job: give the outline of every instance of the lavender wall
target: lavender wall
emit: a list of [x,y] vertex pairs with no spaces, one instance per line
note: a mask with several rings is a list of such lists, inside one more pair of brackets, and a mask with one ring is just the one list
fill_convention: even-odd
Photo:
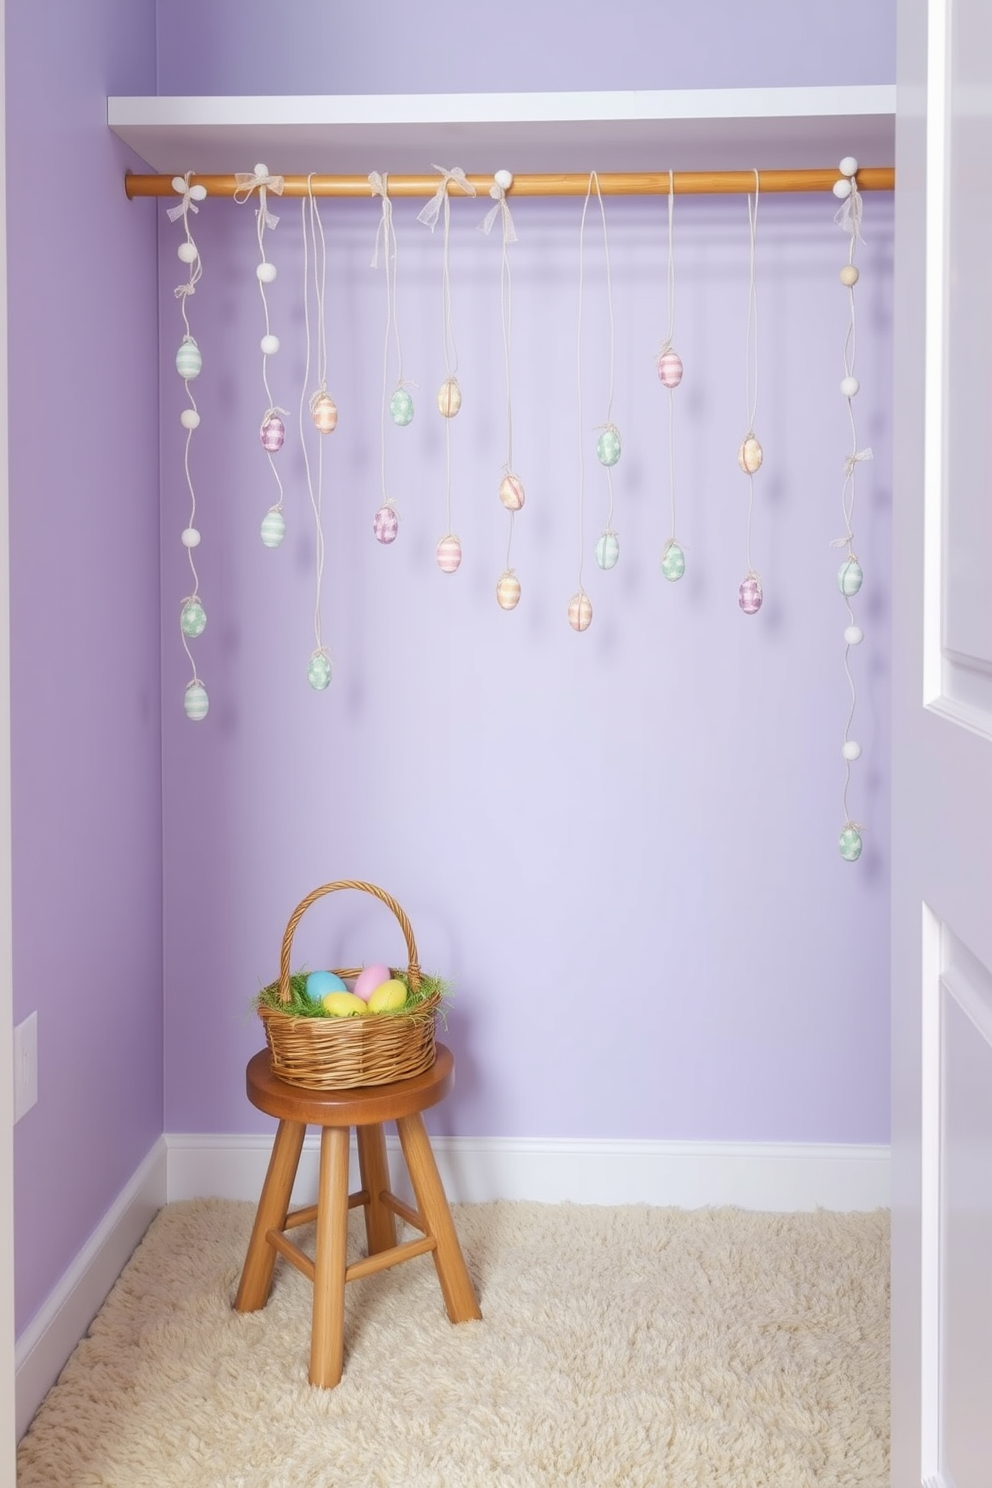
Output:
[[[281,931],[296,901],[333,877],[369,878],[388,888],[411,915],[424,964],[456,983],[448,1037],[459,1058],[459,1085],[434,1127],[457,1134],[875,1142],[887,1140],[888,634],[891,198],[870,197],[859,301],[860,437],[876,454],[862,474],[857,547],[868,577],[860,607],[868,638],[854,659],[861,689],[857,732],[865,751],[851,799],[868,844],[859,865],[840,861],[845,612],[836,587],[842,465],[850,437],[839,391],[847,302],[836,275],[847,249],[829,197],[762,200],[758,249],[760,372],[757,427],[767,455],[755,487],[754,556],[767,590],[759,617],[740,615],[747,489],[734,457],[744,431],[748,234],[744,199],[678,201],[677,345],[688,369],[677,397],[678,530],[689,555],[685,580],[670,586],[658,571],[668,527],[666,405],[651,362],[665,331],[665,210],[658,201],[607,201],[617,338],[615,417],[626,442],[615,480],[621,563],[604,575],[591,557],[606,516],[606,478],[592,451],[606,409],[609,339],[602,241],[595,209],[587,221],[583,336],[585,583],[597,613],[586,635],[571,632],[564,612],[577,584],[579,458],[576,381],[579,201],[514,204],[514,463],[528,489],[512,550],[524,597],[513,614],[498,610],[493,587],[505,561],[507,518],[495,495],[505,456],[498,243],[477,231],[484,203],[453,203],[452,295],[464,406],[451,428],[454,522],[466,555],[456,576],[438,573],[433,546],[446,529],[444,429],[432,401],[441,379],[441,240],[415,221],[418,203],[397,203],[401,331],[418,412],[407,430],[387,426],[388,490],[401,509],[400,539],[385,549],[371,535],[378,485],[384,277],[368,268],[378,211],[371,201],[327,206],[329,387],[340,407],[340,428],[326,441],[324,629],[337,669],[327,694],[309,690],[315,542],[295,428],[303,371],[300,203],[286,203],[268,249],[281,268],[269,305],[284,350],[269,363],[273,400],[294,411],[280,463],[290,536],[276,552],[261,547],[257,524],[276,494],[256,434],[264,407],[252,208],[208,201],[195,227],[206,270],[190,310],[206,366],[195,388],[204,421],[194,440],[202,590],[210,622],[195,651],[212,709],[200,725],[185,720],[178,603],[187,591],[179,409],[176,230],[161,223],[166,1027],[166,1129],[249,1131],[263,1126],[243,1100],[243,1063],[261,1039],[245,1008],[254,989],[276,974]],[[400,934],[378,904],[341,894],[311,911],[297,937],[295,965],[402,958]]]
[[22,1330],[162,1130],[160,738],[154,224],[151,213],[127,204],[120,182],[130,158],[106,128],[106,95],[154,87],[154,6],[127,0],[37,0],[7,7],[7,150],[10,396],[10,518],[15,1019],[37,1009],[39,1022],[39,1101],[15,1129],[16,1275],[17,1327]]
[[506,0],[497,9],[429,0],[402,6],[391,0],[368,0],[356,5],[317,3],[313,0],[281,0],[277,11],[251,0],[159,0],[159,92],[166,94],[251,94],[473,92],[793,86],[893,82],[895,75],[895,0],[836,0],[831,6],[798,4],[793,0],[699,0],[681,6],[652,0],[544,0],[536,6],[524,0]]

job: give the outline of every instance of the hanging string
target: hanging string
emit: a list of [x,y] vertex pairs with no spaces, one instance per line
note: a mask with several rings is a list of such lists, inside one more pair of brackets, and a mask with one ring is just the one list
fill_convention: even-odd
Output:
[[749,243],[749,283],[745,359],[746,433],[738,452],[738,463],[748,479],[749,490],[746,529],[746,551],[747,571],[739,588],[738,601],[740,609],[748,616],[757,613],[763,603],[763,588],[760,576],[753,567],[752,552],[752,531],[754,496],[754,477],[762,464],[763,450],[754,433],[758,394],[758,319],[756,281],[756,239],[760,185],[759,172],[754,170],[755,185],[754,196],[748,195]]
[[[402,428],[410,423],[414,413],[412,397],[403,378],[402,351],[396,307],[396,286],[398,247],[393,217],[393,204],[388,193],[388,177],[386,173],[373,172],[368,177],[372,193],[382,198],[382,211],[376,234],[371,266],[377,269],[380,240],[383,244],[386,298],[386,316],[383,347],[380,448],[382,504],[373,516],[373,535],[381,544],[388,545],[394,541],[398,532],[399,519],[395,501],[387,495],[386,470],[386,425],[387,407],[392,421]],[[389,357],[391,339],[395,339],[397,375],[390,398]]]
[[609,323],[609,389],[605,423],[601,425],[596,447],[597,457],[606,470],[608,493],[608,509],[606,527],[597,542],[595,554],[599,567],[607,571],[615,566],[619,557],[619,538],[613,528],[614,498],[612,470],[620,458],[622,447],[620,433],[613,421],[612,413],[615,385],[615,323],[608,235],[605,208],[597,173],[592,171],[583,211],[583,231],[585,212],[594,184],[599,205],[603,235],[606,285]]
[[579,245],[576,368],[578,455],[578,587],[568,606],[568,622],[577,633],[588,629],[593,615],[592,603],[583,586],[584,559],[585,439],[582,374],[582,349],[584,294],[584,238],[586,218],[595,176],[595,171],[590,175],[580,220]]
[[452,530],[450,419],[456,416],[461,406],[462,396],[457,378],[458,360],[452,318],[450,272],[450,211],[449,182],[467,195],[476,196],[476,191],[459,166],[449,170],[437,165],[432,165],[442,175],[435,194],[417,216],[433,232],[439,217],[443,215],[442,302],[442,332],[446,377],[437,395],[438,410],[445,419],[446,469],[446,532],[437,545],[436,559],[441,572],[454,573],[460,565],[462,554],[460,540]]
[[851,649],[863,641],[863,629],[856,623],[852,600],[862,587],[863,573],[854,548],[854,514],[857,470],[859,465],[872,458],[871,448],[859,449],[853,401],[861,388],[855,373],[857,331],[856,320],[855,288],[860,276],[855,262],[856,246],[861,239],[862,202],[856,179],[858,164],[854,157],[845,157],[838,166],[841,174],[832,191],[844,202],[834,219],[849,236],[848,258],[839,275],[841,283],[848,291],[848,323],[843,345],[843,375],[839,389],[846,402],[850,431],[850,450],[844,462],[841,507],[845,531],[832,545],[847,550],[837,575],[837,584],[845,604],[848,623],[844,631],[844,669],[850,692],[850,704],[841,751],[845,766],[842,804],[844,820],[839,839],[839,852],[845,861],[855,861],[861,856],[863,827],[851,818],[848,802],[852,765],[862,755],[861,745],[850,736],[857,708],[857,688],[850,664]]
[[184,383],[188,406],[181,411],[180,422],[186,433],[184,448],[184,471],[190,502],[188,523],[181,533],[181,540],[186,550],[192,578],[192,588],[180,603],[180,634],[182,644],[190,664],[192,675],[184,690],[184,712],[191,721],[201,721],[208,713],[209,701],[206,689],[198,673],[188,641],[202,635],[206,625],[206,614],[200,598],[199,579],[193,552],[202,539],[196,525],[197,500],[190,464],[190,450],[193,433],[200,425],[200,416],[190,384],[202,370],[202,356],[190,327],[188,306],[202,275],[202,261],[190,228],[189,216],[199,212],[197,203],[205,199],[207,191],[201,184],[190,185],[191,171],[172,179],[172,187],[183,197],[180,203],[167,209],[167,217],[172,223],[181,220],[184,236],[177,249],[179,260],[188,266],[187,280],[173,291],[180,307],[184,332],[176,357],[176,368]]
[[673,347],[675,316],[674,198],[674,172],[669,170],[668,215],[667,294],[667,333],[656,359],[656,369],[660,380],[668,395],[669,488],[671,511],[671,531],[661,555],[661,567],[664,577],[673,582],[680,580],[685,572],[684,546],[677,541],[676,534],[675,420],[674,413],[674,390],[680,385],[683,375],[683,362]]
[[280,547],[285,535],[285,522],[283,514],[283,486],[273,457],[283,447],[286,432],[284,420],[287,410],[275,404],[269,383],[268,360],[278,352],[280,346],[279,337],[272,333],[266,289],[277,278],[277,267],[266,256],[265,235],[267,229],[275,229],[280,219],[268,209],[267,192],[281,194],[284,188],[284,177],[270,175],[266,165],[260,163],[255,166],[253,173],[236,173],[234,199],[239,205],[248,202],[257,189],[256,230],[259,258],[255,271],[263,309],[264,331],[260,344],[262,355],[262,378],[266,401],[266,407],[259,424],[259,438],[277,488],[278,496],[263,518],[260,529],[261,540],[267,548]]
[[501,610],[510,611],[519,603],[521,587],[513,568],[511,555],[515,516],[525,502],[524,484],[513,470],[513,420],[511,366],[512,306],[512,281],[508,245],[517,241],[517,235],[506,194],[514,179],[509,171],[501,170],[496,172],[489,194],[494,202],[479,228],[488,236],[498,219],[501,227],[500,306],[506,397],[506,428],[507,434],[506,457],[498,490],[499,499],[508,513],[508,531],[505,566],[496,583],[496,598]]
[[[303,294],[305,345],[305,363],[298,410],[299,433],[308,492],[314,517],[315,535],[315,594],[313,618],[315,645],[308,662],[307,678],[312,690],[323,691],[328,687],[332,676],[331,656],[323,641],[321,614],[325,547],[322,518],[324,455],[323,435],[333,431],[337,423],[337,410],[326,391],[327,355],[325,301],[326,275],[326,243],[318,206],[312,190],[312,174],[308,179],[308,194],[301,201],[303,249]],[[316,324],[316,355],[318,390],[308,397],[311,362],[314,356],[310,314],[311,272]],[[314,427],[318,430],[317,474],[314,482],[307,444],[308,430]],[[332,421],[327,406],[334,411]]]

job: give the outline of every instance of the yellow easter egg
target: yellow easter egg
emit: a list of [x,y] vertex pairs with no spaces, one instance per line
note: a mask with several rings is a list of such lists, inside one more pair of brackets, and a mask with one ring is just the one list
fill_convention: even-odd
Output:
[[366,1005],[362,999],[347,991],[333,991],[324,996],[321,1000],[321,1004],[325,1011],[334,1017],[348,1017],[361,1015],[366,1012]]
[[407,999],[407,987],[399,980],[394,978],[383,983],[370,994],[367,1006],[370,1012],[392,1011],[403,1007]]

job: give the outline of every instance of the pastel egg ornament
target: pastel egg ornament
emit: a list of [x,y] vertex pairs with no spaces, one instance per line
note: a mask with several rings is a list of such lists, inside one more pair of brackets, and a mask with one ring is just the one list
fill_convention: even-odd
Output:
[[604,570],[609,570],[617,565],[620,549],[618,535],[611,530],[607,530],[601,535],[596,544],[595,555],[598,566]]
[[313,690],[318,692],[326,690],[331,682],[332,670],[330,659],[323,650],[317,650],[312,654],[308,664],[307,673],[308,684]]
[[758,471],[763,461],[763,451],[760,443],[753,433],[748,433],[739,448],[737,457],[740,468],[745,474],[752,475]]
[[390,545],[397,538],[399,522],[398,515],[393,505],[389,501],[377,510],[373,518],[373,533],[377,541],[383,545]]
[[437,395],[437,407],[442,416],[449,418],[456,416],[460,409],[462,402],[462,394],[457,379],[453,376],[449,376],[442,384]]
[[183,634],[190,638],[197,638],[203,633],[207,622],[205,611],[200,601],[194,597],[190,597],[183,601],[180,617],[180,623]]
[[518,476],[512,473],[507,473],[502,479],[499,486],[499,499],[506,510],[513,512],[518,511],[523,507],[525,499],[524,487]]
[[392,979],[392,970],[383,963],[371,963],[364,967],[355,980],[352,989],[354,995],[367,1002],[373,991],[378,987]]
[[286,523],[282,511],[277,507],[272,507],[265,514],[260,525],[260,537],[264,546],[271,549],[278,548],[283,543],[286,532]]
[[666,544],[661,560],[661,570],[664,577],[671,582],[675,582],[681,579],[685,572],[685,558],[683,549],[674,539],[670,539]]
[[568,607],[568,620],[571,627],[577,632],[583,632],[589,628],[593,615],[593,610],[591,601],[584,591],[580,590],[572,598]]
[[619,461],[622,449],[620,434],[616,427],[611,424],[602,431],[597,440],[596,452],[599,462],[606,467],[612,467]]
[[260,441],[263,448],[267,453],[274,453],[280,451],[285,441],[286,431],[284,422],[274,411],[270,411],[264,417],[260,427]]
[[453,573],[459,568],[462,558],[462,551],[459,538],[453,534],[447,534],[438,542],[436,550],[436,559],[439,569],[444,573]]
[[206,689],[200,680],[196,679],[186,685],[183,702],[185,714],[192,721],[202,721],[207,715],[209,707],[209,701]]
[[668,347],[663,350],[656,359],[656,368],[659,379],[664,387],[668,389],[673,389],[680,385],[683,377],[683,364],[681,358],[672,348]]
[[837,575],[837,582],[840,593],[846,597],[852,597],[860,591],[863,581],[863,571],[856,557],[852,554],[841,565]]
[[389,412],[392,422],[399,427],[407,427],[414,417],[414,406],[412,397],[407,389],[400,387],[393,392],[389,405]]
[[199,375],[202,369],[202,356],[195,340],[190,336],[185,336],[176,353],[175,363],[178,374],[185,381],[193,380]]
[[754,574],[748,574],[742,582],[739,588],[738,602],[741,610],[748,615],[756,614],[761,608],[763,601],[763,592],[760,578]]
[[332,398],[325,391],[320,390],[311,397],[310,404],[310,412],[313,423],[319,432],[324,434],[332,432],[336,429],[338,422],[338,409]]
[[308,1000],[315,1003],[321,1002],[323,998],[333,992],[348,992],[347,984],[335,973],[328,970],[318,970],[308,974],[306,979],[305,990]]
[[841,857],[846,861],[851,862],[856,861],[861,856],[863,844],[861,834],[857,826],[850,822],[845,825],[840,834],[838,845]]
[[521,595],[521,586],[519,581],[512,570],[505,570],[496,583],[496,597],[499,607],[505,611],[509,611],[515,609],[519,602]]

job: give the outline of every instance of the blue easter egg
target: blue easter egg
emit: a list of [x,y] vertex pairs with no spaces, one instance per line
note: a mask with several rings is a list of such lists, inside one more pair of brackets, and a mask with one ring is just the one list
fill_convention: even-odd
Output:
[[207,715],[209,704],[207,692],[203,684],[198,681],[194,681],[187,685],[184,695],[184,710],[188,718],[192,721],[200,721]]
[[276,508],[272,508],[264,515],[260,529],[260,534],[263,545],[273,549],[279,547],[285,538],[286,530],[286,524],[282,513]]
[[601,536],[597,542],[595,550],[596,561],[601,569],[608,570],[615,566],[619,557],[619,541],[616,533],[607,530]]
[[186,381],[192,380],[198,376],[202,368],[202,356],[194,339],[190,338],[184,340],[178,348],[175,359],[177,372]]
[[336,973],[326,970],[319,970],[309,973],[306,979],[306,994],[308,999],[313,1002],[319,1002],[328,994],[334,991],[348,991],[345,983]]
[[850,597],[858,593],[863,583],[863,571],[856,558],[852,556],[846,559],[838,571],[837,580],[839,591],[846,597]]

